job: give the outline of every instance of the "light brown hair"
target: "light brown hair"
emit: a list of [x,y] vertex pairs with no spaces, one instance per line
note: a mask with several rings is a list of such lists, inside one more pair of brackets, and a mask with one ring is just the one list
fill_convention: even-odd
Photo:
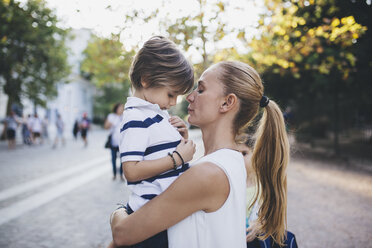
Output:
[[[286,237],[287,215],[287,181],[286,170],[289,159],[289,144],[282,112],[277,104],[271,99],[267,106],[263,108],[263,114],[256,132],[256,142],[253,148],[252,165],[256,178],[257,192],[251,208],[258,199],[260,206],[258,217],[258,222],[261,234],[260,238],[265,239],[271,236],[276,243],[282,245]],[[221,62],[216,65],[222,68],[220,71],[219,79],[224,86],[225,94],[233,93],[238,97],[240,105],[239,110],[234,121],[234,131],[237,136],[242,130],[248,126],[259,112],[259,106],[264,92],[264,88],[259,74],[250,66],[241,62],[231,61],[229,62]]]
[[143,47],[138,52],[132,62],[132,64],[129,72],[132,85],[135,89],[141,89],[142,87],[141,81],[145,81],[151,87],[169,87],[179,94],[186,94],[191,90],[194,84],[194,73],[193,68],[173,42],[161,36],[154,36],[144,43]]

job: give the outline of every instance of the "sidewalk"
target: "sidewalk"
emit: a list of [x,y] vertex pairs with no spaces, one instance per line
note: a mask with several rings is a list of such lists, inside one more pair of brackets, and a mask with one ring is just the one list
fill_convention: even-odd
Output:
[[20,146],[13,150],[8,150],[1,141],[0,157],[0,247],[28,247],[32,248],[47,247],[106,247],[111,238],[108,221],[110,213],[116,207],[116,203],[126,201],[129,193],[124,182],[118,180],[112,181],[110,150],[103,147],[107,137],[107,131],[101,130],[95,130],[88,134],[89,144],[85,149],[82,140],[75,141],[68,139],[65,146],[52,149],[51,145]]

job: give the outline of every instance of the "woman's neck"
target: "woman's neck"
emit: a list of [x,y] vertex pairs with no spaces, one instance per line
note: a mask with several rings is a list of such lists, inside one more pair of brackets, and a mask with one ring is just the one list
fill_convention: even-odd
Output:
[[209,126],[201,128],[202,132],[202,137],[204,145],[205,153],[205,155],[209,154],[217,150],[224,148],[232,149],[237,150],[237,146],[235,141],[235,137],[232,131],[233,129],[228,125],[223,125],[213,124]]

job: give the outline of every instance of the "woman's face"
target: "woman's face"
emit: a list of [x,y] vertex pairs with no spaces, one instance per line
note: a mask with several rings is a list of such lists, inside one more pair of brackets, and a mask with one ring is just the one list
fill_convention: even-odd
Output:
[[188,120],[190,124],[202,127],[209,124],[214,122],[218,116],[220,108],[224,102],[224,93],[223,86],[220,82],[218,78],[218,74],[219,66],[212,66],[203,73],[200,78],[198,82],[198,87],[190,94],[186,98],[189,103],[188,110],[189,116]]

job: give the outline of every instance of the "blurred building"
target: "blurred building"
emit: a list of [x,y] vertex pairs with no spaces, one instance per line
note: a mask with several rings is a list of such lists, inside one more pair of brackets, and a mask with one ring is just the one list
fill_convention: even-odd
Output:
[[[48,102],[46,108],[37,107],[37,112],[40,118],[48,117],[50,125],[49,130],[52,136],[55,132],[55,125],[54,125],[58,112],[61,116],[65,123],[65,136],[68,137],[72,136],[72,130],[75,120],[81,119],[83,113],[87,111],[89,118],[93,118],[93,96],[95,92],[95,87],[87,80],[80,75],[80,64],[84,58],[82,53],[86,47],[90,39],[92,34],[89,29],[72,29],[69,40],[65,43],[69,51],[68,62],[71,67],[71,73],[67,79],[69,83],[61,83],[57,84],[57,90],[58,94],[56,98]],[[7,96],[0,91],[0,119],[5,118],[6,110]],[[23,115],[33,114],[34,110],[32,102],[27,99],[22,99],[23,111]]]

